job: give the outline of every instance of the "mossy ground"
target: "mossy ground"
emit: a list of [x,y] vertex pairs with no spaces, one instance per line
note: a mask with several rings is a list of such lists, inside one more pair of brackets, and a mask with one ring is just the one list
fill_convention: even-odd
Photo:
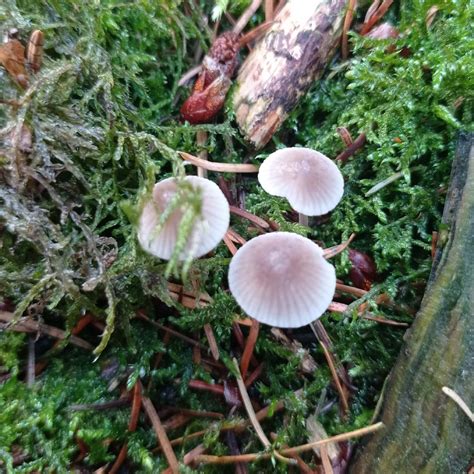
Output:
[[[193,263],[190,275],[215,299],[213,304],[201,310],[188,310],[166,298],[163,262],[148,257],[138,246],[135,230],[136,207],[155,181],[184,171],[175,149],[196,153],[196,130],[208,131],[207,152],[214,161],[241,162],[249,157],[259,163],[278,146],[311,146],[334,158],[343,148],[335,127],[346,126],[354,136],[365,131],[368,144],[341,168],[347,184],[344,199],[327,221],[308,230],[289,220],[289,204],[264,193],[253,178],[239,177],[234,185],[245,192],[247,210],[275,220],[282,229],[304,233],[330,247],[357,233],[353,247],[374,255],[381,277],[372,296],[387,290],[402,307],[417,308],[430,267],[431,234],[438,229],[458,129],[472,127],[473,55],[473,9],[467,0],[438,2],[439,10],[431,27],[425,25],[426,14],[435,1],[396,2],[387,16],[403,33],[392,51],[388,43],[353,37],[353,55],[348,63],[336,58],[323,80],[315,85],[266,148],[257,155],[246,145],[233,120],[230,100],[216,123],[197,127],[181,123],[177,112],[189,89],[177,86],[180,76],[192,66],[196,48],[209,49],[210,29],[203,24],[202,14],[210,15],[213,2],[95,2],[6,0],[0,7],[1,34],[16,26],[23,42],[34,28],[45,32],[45,61],[30,93],[18,108],[2,105],[0,116],[4,146],[0,153],[0,298],[15,308],[17,316],[25,314],[69,331],[87,311],[108,323],[102,340],[92,329],[82,337],[99,347],[100,358],[69,345],[49,350],[52,342],[43,336],[37,342],[38,355],[49,362],[31,389],[24,385],[27,336],[6,331],[0,334],[0,367],[9,376],[0,386],[0,459],[7,472],[67,472],[78,456],[78,438],[89,447],[81,466],[91,470],[114,460],[123,441],[128,440],[128,466],[132,472],[159,472],[167,462],[154,452],[156,437],[143,417],[135,434],[127,434],[129,408],[100,411],[70,411],[70,405],[118,399],[121,389],[108,390],[107,367],[130,389],[139,376],[150,387],[149,396],[156,404],[229,413],[224,401],[187,388],[190,378],[213,381],[213,376],[192,362],[192,348],[174,338],[165,348],[162,334],[134,317],[138,308],[187,334],[193,334],[209,321],[215,331],[224,364],[230,367],[233,354],[231,322],[238,307],[225,289],[229,251],[221,244],[212,256]],[[329,435],[363,426],[370,421],[385,378],[400,348],[404,331],[349,315],[325,315],[323,322],[333,342],[333,350],[347,368],[357,389],[352,398],[349,419],[341,420],[336,404],[318,416]],[[298,372],[298,358],[271,338],[267,328],[261,329],[255,356],[266,363],[264,373],[250,392],[263,405],[283,399],[288,409],[265,422],[265,430],[277,432],[279,443],[294,445],[308,441],[304,419],[314,413],[324,393],[326,403],[337,398],[324,357],[316,342],[305,342],[320,367],[311,377]],[[228,453],[228,447],[208,419],[195,419],[185,427],[187,433],[208,427],[204,442],[212,454]],[[19,153],[6,143],[9,130],[24,123],[34,131],[33,152]],[[380,307],[370,300],[370,309],[393,320],[411,322],[407,311]],[[0,69],[1,97],[19,100],[23,95]],[[251,431],[244,432],[241,448],[247,452],[259,452],[259,441]],[[349,263],[346,252],[335,258],[338,278],[346,279]],[[365,192],[399,171],[400,178],[367,198]],[[246,222],[233,217],[232,226],[246,238],[252,237]],[[251,472],[286,470],[263,462],[250,467]],[[178,458],[191,449],[198,441],[176,448]],[[153,369],[154,355],[165,352],[160,368]],[[14,453],[26,455],[23,463],[13,467]],[[236,2],[231,14],[238,15],[247,2]],[[303,387],[301,399],[291,394]],[[182,435],[183,429],[170,433],[171,437]]]

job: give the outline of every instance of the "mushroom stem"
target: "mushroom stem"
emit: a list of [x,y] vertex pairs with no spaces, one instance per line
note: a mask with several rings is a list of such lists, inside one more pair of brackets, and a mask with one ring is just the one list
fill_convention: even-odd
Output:
[[[204,130],[199,130],[197,133],[196,139],[198,147],[203,146],[205,146],[208,137],[207,136],[207,132]],[[207,169],[206,169],[202,167],[198,167],[197,169],[197,173],[198,177],[207,178],[208,176]],[[199,151],[198,156],[200,158],[207,161],[207,152],[204,148],[203,150]]]
[[309,224],[309,219],[307,215],[300,213],[298,213],[298,221],[300,225],[307,226],[308,228]]

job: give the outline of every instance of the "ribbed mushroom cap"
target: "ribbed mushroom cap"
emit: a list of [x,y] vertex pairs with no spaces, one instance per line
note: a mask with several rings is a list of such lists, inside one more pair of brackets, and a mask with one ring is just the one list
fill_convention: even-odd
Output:
[[[196,219],[179,259],[184,260],[188,258],[197,258],[207,253],[216,247],[225,235],[229,225],[230,214],[228,202],[219,187],[213,182],[204,178],[193,176],[188,176],[184,179],[194,187],[200,189],[202,198],[201,215]],[[183,217],[183,210],[178,208],[171,214],[160,232],[156,233],[156,227],[162,214],[177,192],[178,186],[176,178],[167,178],[155,184],[151,200],[145,204],[139,221],[138,238],[141,245],[146,251],[162,259],[171,259],[177,241],[179,228]]]
[[344,181],[341,173],[335,163],[324,155],[314,150],[306,148],[285,148],[277,151],[269,155],[259,169],[258,179],[264,190],[270,194],[287,198],[292,207],[300,213],[310,216],[323,215],[335,208],[343,196]]
[[319,318],[329,306],[335,291],[336,279],[334,267],[324,259],[322,249],[310,240],[296,234],[285,232],[275,232],[255,237],[240,248],[231,261],[228,276],[230,290],[238,303],[247,314],[260,322],[273,326],[286,328],[303,326]]

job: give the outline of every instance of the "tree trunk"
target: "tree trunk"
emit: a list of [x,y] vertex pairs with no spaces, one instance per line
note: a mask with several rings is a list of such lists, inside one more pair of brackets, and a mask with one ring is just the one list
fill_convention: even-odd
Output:
[[289,0],[276,17],[273,25],[249,55],[240,70],[237,81],[237,89],[233,98],[237,121],[244,135],[259,149],[265,145],[296,104],[298,100],[316,80],[320,78],[326,66],[332,57],[340,40],[347,0]]
[[427,290],[417,317],[408,335],[406,343],[385,386],[381,420],[386,425],[384,429],[370,437],[357,453],[349,472],[353,474],[362,473],[366,474],[456,473],[465,472],[473,456],[474,425],[457,404],[442,391],[443,385],[453,389],[472,410],[474,403],[474,316],[473,306],[474,286],[474,139],[472,134],[461,136],[457,154],[452,170],[451,181],[443,216],[444,231],[440,231],[440,238]]

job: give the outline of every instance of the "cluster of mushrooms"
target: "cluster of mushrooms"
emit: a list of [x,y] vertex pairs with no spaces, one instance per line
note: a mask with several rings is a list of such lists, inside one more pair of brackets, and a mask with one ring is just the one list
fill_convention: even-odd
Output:
[[[309,239],[290,232],[273,232],[253,238],[239,249],[232,259],[229,268],[228,279],[230,291],[245,313],[262,323],[281,328],[301,327],[317,319],[326,311],[334,295],[336,283],[335,268],[324,259],[323,249]],[[342,197],[344,184],[342,175],[335,163],[319,152],[306,148],[285,148],[277,151],[268,156],[258,171],[258,179],[264,190],[270,194],[286,198],[294,209],[300,213],[300,222],[304,222],[307,216],[323,215],[335,208]],[[202,202],[200,215],[194,222],[186,243],[179,256],[180,260],[199,258],[214,249],[223,238],[229,226],[230,214],[227,199],[215,183],[207,179],[188,175],[184,180],[201,192]],[[178,191],[178,181],[174,178],[168,178],[157,183],[154,187],[152,197],[143,208],[138,225],[138,239],[144,250],[161,259],[170,259],[174,251],[184,210],[177,208],[157,231],[160,218]]]

